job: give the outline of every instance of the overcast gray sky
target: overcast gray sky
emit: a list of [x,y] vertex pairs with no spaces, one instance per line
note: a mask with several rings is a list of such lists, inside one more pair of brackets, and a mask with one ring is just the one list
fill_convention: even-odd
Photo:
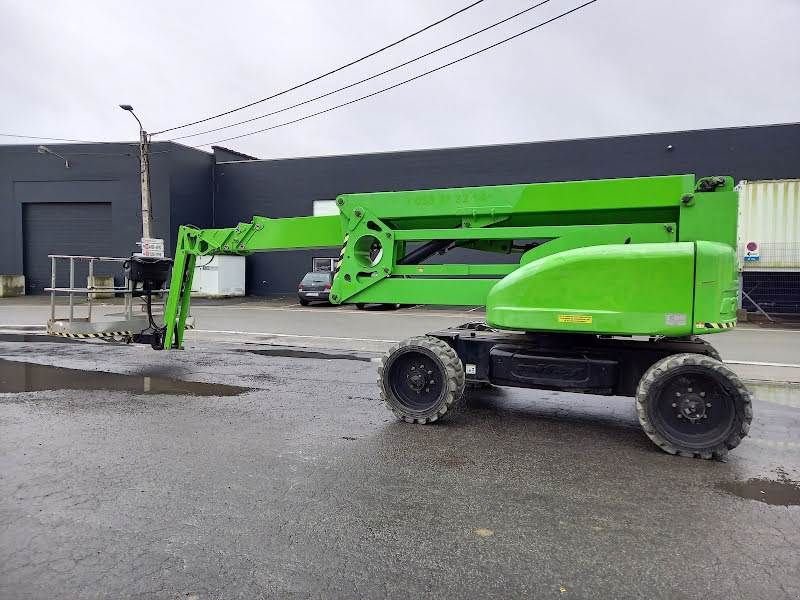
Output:
[[[800,0],[600,0],[585,9],[481,55],[384,94],[306,121],[221,145],[266,158],[473,145],[799,121],[800,117]],[[384,45],[468,4],[470,0],[381,0],[206,1],[190,0],[118,2],[99,0],[32,2],[0,0],[0,82],[0,132],[108,141],[135,139],[136,123],[116,105],[131,102],[149,130],[154,131],[225,110],[298,83]],[[480,5],[414,39],[318,83],[226,118],[171,134],[184,134],[275,110],[361,78],[450,41],[533,4],[535,0],[485,0]],[[585,1],[551,0],[548,4],[489,32],[386,76],[312,104],[233,129],[180,141],[198,145],[296,118],[392,84],[506,37]],[[0,138],[0,143],[23,143],[27,141]]]

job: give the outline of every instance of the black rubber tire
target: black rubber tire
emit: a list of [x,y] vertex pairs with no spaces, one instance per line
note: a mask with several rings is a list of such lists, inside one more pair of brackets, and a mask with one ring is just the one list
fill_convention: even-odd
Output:
[[708,341],[700,339],[700,340],[706,349],[705,355],[710,357],[720,362],[723,362],[722,358],[717,349],[712,345]]
[[356,308],[360,310],[364,310],[366,305],[363,303],[356,303]]
[[[646,434],[656,445],[669,454],[706,459],[721,459],[731,450],[738,446],[742,439],[748,435],[753,415],[751,395],[737,375],[718,360],[701,354],[685,353],[668,356],[653,364],[645,373],[638,386],[635,402],[639,421]],[[695,443],[682,442],[670,434],[667,428],[661,425],[662,418],[657,415],[658,401],[663,401],[661,394],[666,384],[680,374],[698,374],[709,378],[723,390],[730,404],[727,412],[733,412],[730,423],[724,426],[714,442],[706,444],[701,442]]]
[[[381,398],[392,412],[400,419],[408,423],[429,424],[441,419],[455,410],[463,399],[465,384],[464,368],[456,352],[446,343],[436,338],[428,336],[419,336],[405,340],[394,346],[382,357],[378,370],[378,382],[381,392]],[[416,409],[407,405],[395,393],[391,382],[392,368],[399,357],[414,353],[419,353],[431,360],[438,367],[442,385],[440,394],[430,405],[423,408]]]
[[500,388],[487,381],[467,381],[465,384],[465,388],[467,392],[474,391],[476,392],[481,391],[486,391]]
[[716,348],[706,342],[708,350],[707,356],[714,359],[721,363],[724,362],[721,356]]
[[309,302],[311,301],[303,299],[299,299],[299,304],[302,306],[307,306],[311,303]]

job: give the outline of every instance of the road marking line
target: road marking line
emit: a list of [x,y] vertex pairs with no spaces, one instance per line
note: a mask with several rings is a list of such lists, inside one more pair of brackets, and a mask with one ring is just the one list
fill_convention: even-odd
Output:
[[766,403],[779,405],[784,406],[791,408],[800,408],[800,400],[792,400],[790,399],[784,400],[776,398],[760,398],[757,388],[754,395],[756,401]]
[[758,366],[778,367],[787,368],[800,368],[800,364],[792,363],[763,362],[759,361],[747,361],[731,360],[723,359],[723,362],[727,364],[749,365]]
[[[194,306],[191,310],[214,309],[224,309],[251,310],[281,312],[315,312],[320,314],[324,314],[319,308],[263,307],[215,306]],[[326,311],[330,314],[349,314],[372,315],[377,314],[394,316],[392,315],[406,316],[410,314],[411,309],[401,309],[393,311],[347,310],[349,309],[335,309]],[[467,313],[437,313],[433,312],[429,314],[415,310],[413,314],[416,317],[429,317],[438,318],[443,317],[474,318],[474,315]]]
[[345,341],[343,340],[368,342],[391,343],[395,343],[401,340],[396,340],[365,338],[341,337],[310,335],[293,334],[262,332],[250,332],[230,330],[217,330],[193,329],[186,332],[223,334],[253,336],[261,336],[311,339],[332,340]]
[[767,328],[753,327],[746,327],[740,325],[733,329],[736,331],[761,332],[766,333],[800,333],[800,329]]
[[757,444],[765,445],[765,446],[777,448],[800,449],[800,443],[792,442],[783,442],[753,437],[749,437],[745,439],[745,443],[748,441],[754,442]]

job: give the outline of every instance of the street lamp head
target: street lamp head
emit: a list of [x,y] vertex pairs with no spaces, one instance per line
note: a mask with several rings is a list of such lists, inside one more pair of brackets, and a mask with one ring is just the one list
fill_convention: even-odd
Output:
[[136,120],[139,125],[140,131],[143,136],[144,129],[142,124],[140,120],[134,111],[133,106],[129,104],[120,104],[119,107],[132,115]]
[[70,164],[68,158],[54,151],[48,147],[44,145],[39,145],[37,148],[37,152],[41,154],[47,154],[52,155],[61,159],[64,160],[66,168],[70,168]]

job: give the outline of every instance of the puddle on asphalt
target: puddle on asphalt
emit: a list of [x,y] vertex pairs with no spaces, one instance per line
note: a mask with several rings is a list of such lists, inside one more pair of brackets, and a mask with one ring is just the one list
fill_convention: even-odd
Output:
[[800,384],[796,383],[774,382],[750,382],[745,384],[752,394],[755,400],[800,407]]
[[244,352],[266,356],[318,359],[329,359],[350,360],[368,362],[372,361],[370,357],[361,356],[343,353],[333,353],[319,352],[297,349],[281,348],[277,347],[275,348],[252,350],[242,350]]
[[791,480],[785,471],[778,469],[778,479],[754,478],[746,481],[722,482],[717,487],[733,495],[745,499],[753,500],[772,505],[783,506],[800,506],[800,482]]
[[100,390],[125,391],[137,394],[156,394],[210,396],[235,396],[250,390],[248,388],[229,385],[201,383],[163,377],[153,376],[126,375],[113,373],[88,371],[0,359],[0,392],[15,393],[30,391],[61,390],[65,389],[80,390]]
[[86,340],[73,339],[59,336],[51,336],[39,334],[13,334],[5,333],[0,335],[0,342],[13,342],[36,343],[85,343]]

